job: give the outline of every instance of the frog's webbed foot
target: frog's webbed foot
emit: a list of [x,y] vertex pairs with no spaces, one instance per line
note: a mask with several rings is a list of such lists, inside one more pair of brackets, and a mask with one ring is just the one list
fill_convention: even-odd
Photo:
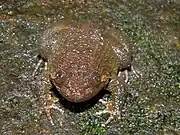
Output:
[[48,101],[45,103],[44,102],[43,109],[44,110],[47,117],[51,124],[54,126],[54,123],[52,119],[52,111],[51,113],[52,109],[54,109],[59,111],[59,112],[63,114],[65,112],[57,106],[56,105],[55,103],[58,102],[59,99],[54,97],[50,97],[52,95],[49,95]]
[[110,102],[106,101],[105,101],[101,99],[99,101],[104,105],[106,106],[106,109],[102,111],[100,111],[94,114],[97,115],[101,115],[107,113],[111,114],[110,115],[108,119],[105,123],[101,124],[103,127],[104,127],[112,121],[115,117],[115,115],[116,117],[118,113],[119,114],[115,109],[115,104],[114,103],[109,101]]

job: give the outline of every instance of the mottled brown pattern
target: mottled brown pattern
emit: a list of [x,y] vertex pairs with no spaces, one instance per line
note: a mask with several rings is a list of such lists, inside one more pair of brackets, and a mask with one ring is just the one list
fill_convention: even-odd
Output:
[[[100,90],[106,87],[108,82],[116,76],[117,76],[119,70],[125,67],[126,69],[130,64],[130,59],[131,55],[126,44],[119,45],[121,40],[120,34],[118,30],[113,29],[106,31],[102,34],[102,30],[96,25],[88,22],[84,22],[82,23],[63,23],[55,26],[45,31],[44,35],[42,39],[42,50],[41,54],[43,58],[47,61],[47,71],[50,77],[49,78],[56,87],[59,92],[68,100],[72,102],[78,102],[85,101],[91,98],[97,94]],[[123,63],[125,63],[123,67]]]

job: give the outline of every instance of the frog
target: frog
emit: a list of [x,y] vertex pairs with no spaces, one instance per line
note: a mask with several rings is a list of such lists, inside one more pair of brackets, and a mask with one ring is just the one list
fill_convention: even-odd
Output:
[[95,114],[100,115],[103,113],[109,113],[110,115],[108,119],[104,125],[107,125],[114,117],[117,113],[116,108],[116,100],[118,95],[118,91],[122,89],[122,85],[125,86],[128,81],[128,71],[131,66],[132,56],[132,50],[130,44],[118,28],[110,28],[112,27],[105,28],[95,23],[89,22],[62,22],[47,29],[42,36],[39,57],[40,55],[40,60],[32,76],[37,72],[39,66],[43,61],[45,64],[43,73],[41,80],[41,84],[42,86],[41,90],[43,101],[43,107],[50,122],[54,125],[51,115],[51,109],[57,109],[62,112],[62,110],[56,106],[56,102],[59,102],[58,98],[54,97],[51,90],[54,85],[57,90],[64,98],[70,102],[76,103],[83,102],[89,100],[98,94],[101,90],[106,89],[111,92],[112,97],[112,101],[105,101],[101,99],[99,101],[105,105],[106,109]]

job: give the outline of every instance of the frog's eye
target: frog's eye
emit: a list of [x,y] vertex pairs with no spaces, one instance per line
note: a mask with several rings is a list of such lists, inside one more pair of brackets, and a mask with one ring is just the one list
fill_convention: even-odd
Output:
[[100,74],[98,72],[94,72],[92,75],[94,80],[97,82],[100,82],[101,80]]
[[55,75],[57,79],[62,78],[62,73],[63,72],[59,71],[58,72],[57,71]]
[[65,76],[61,73],[63,72],[59,71],[55,73],[55,78],[52,78],[52,79],[55,84],[55,85],[60,87],[64,82],[65,80]]

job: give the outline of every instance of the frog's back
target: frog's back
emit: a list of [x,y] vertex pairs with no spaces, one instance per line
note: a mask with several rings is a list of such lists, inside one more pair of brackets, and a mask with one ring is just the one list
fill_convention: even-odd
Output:
[[47,60],[54,54],[58,52],[61,52],[61,48],[63,53],[66,49],[66,51],[69,49],[73,50],[74,49],[79,48],[79,51],[81,48],[81,51],[85,52],[86,50],[95,49],[100,49],[99,43],[101,42],[99,36],[100,38],[99,31],[94,27],[96,26],[92,24],[87,22],[85,23],[63,23],[53,26],[55,27],[50,28],[44,32],[42,39],[41,46],[41,56],[45,58]]

